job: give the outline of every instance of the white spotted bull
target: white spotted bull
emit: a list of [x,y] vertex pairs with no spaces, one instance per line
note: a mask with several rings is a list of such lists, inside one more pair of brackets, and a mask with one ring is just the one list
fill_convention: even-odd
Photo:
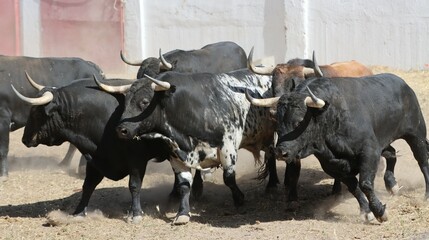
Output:
[[176,220],[182,223],[189,221],[189,188],[192,184],[190,168],[206,168],[221,165],[224,171],[223,175],[224,183],[231,189],[235,207],[242,206],[245,197],[236,184],[235,173],[235,167],[238,149],[243,148],[253,153],[255,160],[259,162],[260,150],[265,151],[267,156],[273,156],[271,149],[275,127],[268,108],[253,107],[246,99],[244,92],[248,88],[256,97],[270,96],[271,77],[256,75],[247,69],[224,74],[186,74],[170,72],[162,74],[156,79],[148,77],[139,80],[128,86],[117,88],[99,83],[100,87],[109,91],[119,90],[125,94],[125,109],[116,132],[122,138],[127,139],[160,137],[168,140],[171,144],[176,146],[176,153],[183,161],[172,163],[180,177],[182,198]]

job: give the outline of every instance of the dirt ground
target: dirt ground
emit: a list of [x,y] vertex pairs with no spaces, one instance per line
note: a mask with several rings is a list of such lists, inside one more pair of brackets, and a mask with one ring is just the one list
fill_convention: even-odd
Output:
[[[10,162],[10,175],[8,181],[0,183],[0,239],[192,239],[401,239],[429,239],[429,203],[424,201],[424,180],[416,162],[404,141],[397,141],[393,144],[398,152],[398,162],[396,168],[396,177],[402,188],[399,195],[392,197],[385,190],[381,175],[376,178],[376,191],[382,202],[387,204],[389,220],[381,224],[375,221],[365,225],[360,218],[358,204],[343,186],[343,198],[335,199],[329,195],[333,180],[321,171],[318,161],[313,156],[303,160],[303,167],[299,184],[299,202],[290,204],[285,201],[285,191],[281,185],[273,195],[264,193],[266,183],[255,180],[257,168],[247,151],[240,151],[240,158],[237,168],[237,181],[246,198],[244,213],[237,213],[234,208],[230,191],[223,183],[221,170],[215,170],[213,180],[204,182],[204,191],[202,199],[198,201],[191,199],[192,211],[191,223],[183,226],[171,226],[177,204],[168,207],[166,203],[173,183],[173,175],[168,162],[150,164],[142,186],[142,205],[146,215],[140,224],[128,224],[125,219],[131,198],[128,189],[128,178],[116,182],[106,179],[98,186],[91,199],[89,206],[89,215],[85,218],[73,218],[68,215],[74,210],[80,197],[83,180],[77,176],[75,169],[79,158],[77,153],[70,169],[60,169],[57,165],[64,155],[68,146],[27,148],[20,141],[23,130],[12,133],[9,156]],[[403,77],[415,91],[419,99],[425,118],[429,120],[429,71],[397,71],[382,67],[373,67],[376,73],[391,72]],[[278,161],[278,172],[282,182],[285,164]]]

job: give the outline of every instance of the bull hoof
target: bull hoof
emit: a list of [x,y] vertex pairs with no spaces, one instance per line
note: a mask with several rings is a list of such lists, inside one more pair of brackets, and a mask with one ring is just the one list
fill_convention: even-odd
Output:
[[186,215],[182,215],[178,216],[174,219],[173,224],[174,225],[182,225],[187,224],[190,220],[190,216]]
[[399,185],[397,184],[394,186],[389,190],[387,191],[389,191],[391,195],[395,196],[398,195],[400,188],[401,190],[403,186],[399,187]]
[[380,223],[384,222],[388,220],[388,214],[386,209],[381,217],[377,217],[377,219]]
[[127,223],[136,224],[138,224],[142,222],[143,217],[140,215],[138,216],[128,216],[127,221]]
[[362,212],[361,217],[365,223],[368,223],[374,220],[375,218],[374,214],[371,212],[367,212],[369,213],[363,213]]

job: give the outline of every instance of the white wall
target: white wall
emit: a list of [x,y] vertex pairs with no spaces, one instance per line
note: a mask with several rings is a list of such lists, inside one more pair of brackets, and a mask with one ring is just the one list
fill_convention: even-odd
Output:
[[41,28],[40,19],[40,0],[36,0],[28,1],[21,0],[20,5],[21,17],[22,15],[21,24],[22,54],[27,56],[40,57],[41,50],[40,39]]
[[[233,41],[243,47],[246,52],[250,51],[251,47],[255,45],[255,58],[267,56],[274,56],[275,61],[282,62],[287,58],[294,56],[297,48],[292,46],[299,45],[303,49],[304,43],[301,30],[297,30],[305,26],[296,17],[303,13],[303,0],[296,1],[290,0],[255,0],[251,1],[237,0],[209,0],[205,1],[195,0],[165,0],[161,1],[143,0],[140,6],[142,19],[129,19],[129,21],[139,21],[142,27],[141,34],[141,58],[157,57],[159,47],[164,53],[174,49],[198,49],[210,43],[221,41]],[[287,15],[285,10],[287,6],[293,9],[299,9],[296,14],[293,10]],[[287,42],[291,42],[291,47],[287,48]],[[134,1],[126,1],[127,6]],[[129,52],[138,52],[138,50],[129,50]],[[289,22],[293,24],[288,27]]]
[[402,69],[424,69],[424,64],[429,63],[429,0],[379,0],[375,1],[359,0],[310,0],[308,18],[309,23],[308,32],[308,49],[315,49],[319,64],[352,59],[358,60],[368,65],[382,65]]
[[[255,58],[273,55],[277,63],[286,61],[295,57],[309,57],[314,49],[321,65],[337,61],[358,60],[368,65],[382,65],[402,69],[423,69],[425,64],[429,63],[429,0],[380,0],[376,1],[360,0],[207,0],[165,0],[161,1],[141,0],[142,15],[142,29],[141,34],[142,44],[141,57],[157,56],[159,47],[165,52],[175,49],[195,49],[216,41],[229,40],[237,42],[247,52],[255,45]],[[127,0],[128,5],[133,0]]]
[[[276,63],[284,62],[295,57],[310,57],[311,51],[315,50],[320,64],[356,59],[368,65],[381,65],[404,69],[425,69],[425,64],[429,64],[429,0],[379,0],[375,1],[361,0],[206,0],[164,0],[160,1],[146,0],[125,0],[124,4],[125,10],[125,50],[128,58],[132,60],[140,60],[147,57],[158,56],[159,47],[165,52],[175,49],[196,49],[210,43],[226,40],[237,42],[247,52],[255,45],[255,58],[273,55]],[[23,55],[40,57],[40,19],[39,10],[40,0],[21,1]],[[133,72],[137,71],[137,67],[128,67],[129,71]]]

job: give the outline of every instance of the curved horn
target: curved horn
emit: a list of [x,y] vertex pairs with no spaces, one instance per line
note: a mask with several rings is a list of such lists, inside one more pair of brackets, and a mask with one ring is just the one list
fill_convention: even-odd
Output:
[[124,57],[123,53],[121,49],[120,54],[121,58],[123,62],[129,65],[136,66],[141,66],[141,65],[143,61],[139,62],[132,62],[125,58],[125,55]]
[[12,89],[19,98],[24,101],[32,105],[43,105],[48,103],[51,102],[54,96],[53,95],[51,92],[47,91],[40,97],[36,98],[32,98],[26,97],[21,94],[15,89],[13,85],[11,85]]
[[165,58],[163,57],[162,52],[160,47],[159,52],[159,57],[161,61],[163,66],[168,70],[171,70],[173,67],[171,63],[167,62]]
[[272,75],[272,73],[274,69],[274,67],[258,67],[254,66],[253,61],[253,54],[254,48],[253,46],[250,52],[247,60],[248,64],[248,66],[252,72],[257,73],[255,74],[266,75]]
[[307,89],[310,95],[309,97],[306,97],[304,101],[305,103],[308,107],[317,108],[321,108],[325,106],[325,101],[315,96],[309,88],[307,85]]
[[99,87],[101,89],[107,92],[112,93],[126,93],[130,88],[132,84],[123,85],[121,86],[115,86],[107,85],[98,81],[98,80],[94,73],[93,77],[96,83]]
[[253,98],[250,94],[248,89],[247,88],[245,92],[247,100],[253,105],[263,107],[270,107],[276,104],[280,98],[281,97],[277,97],[260,99]]
[[164,91],[169,90],[171,86],[170,83],[163,81],[158,80],[149,76],[145,74],[144,75],[144,76],[153,82],[152,85],[152,89],[154,89],[154,91]]
[[315,51],[313,51],[313,55],[314,71],[316,76],[319,77],[323,77],[323,74],[317,63],[315,55]]
[[25,71],[25,74],[27,79],[33,87],[40,91],[41,90],[44,88],[45,88],[45,86],[37,84],[29,75],[27,71]]

